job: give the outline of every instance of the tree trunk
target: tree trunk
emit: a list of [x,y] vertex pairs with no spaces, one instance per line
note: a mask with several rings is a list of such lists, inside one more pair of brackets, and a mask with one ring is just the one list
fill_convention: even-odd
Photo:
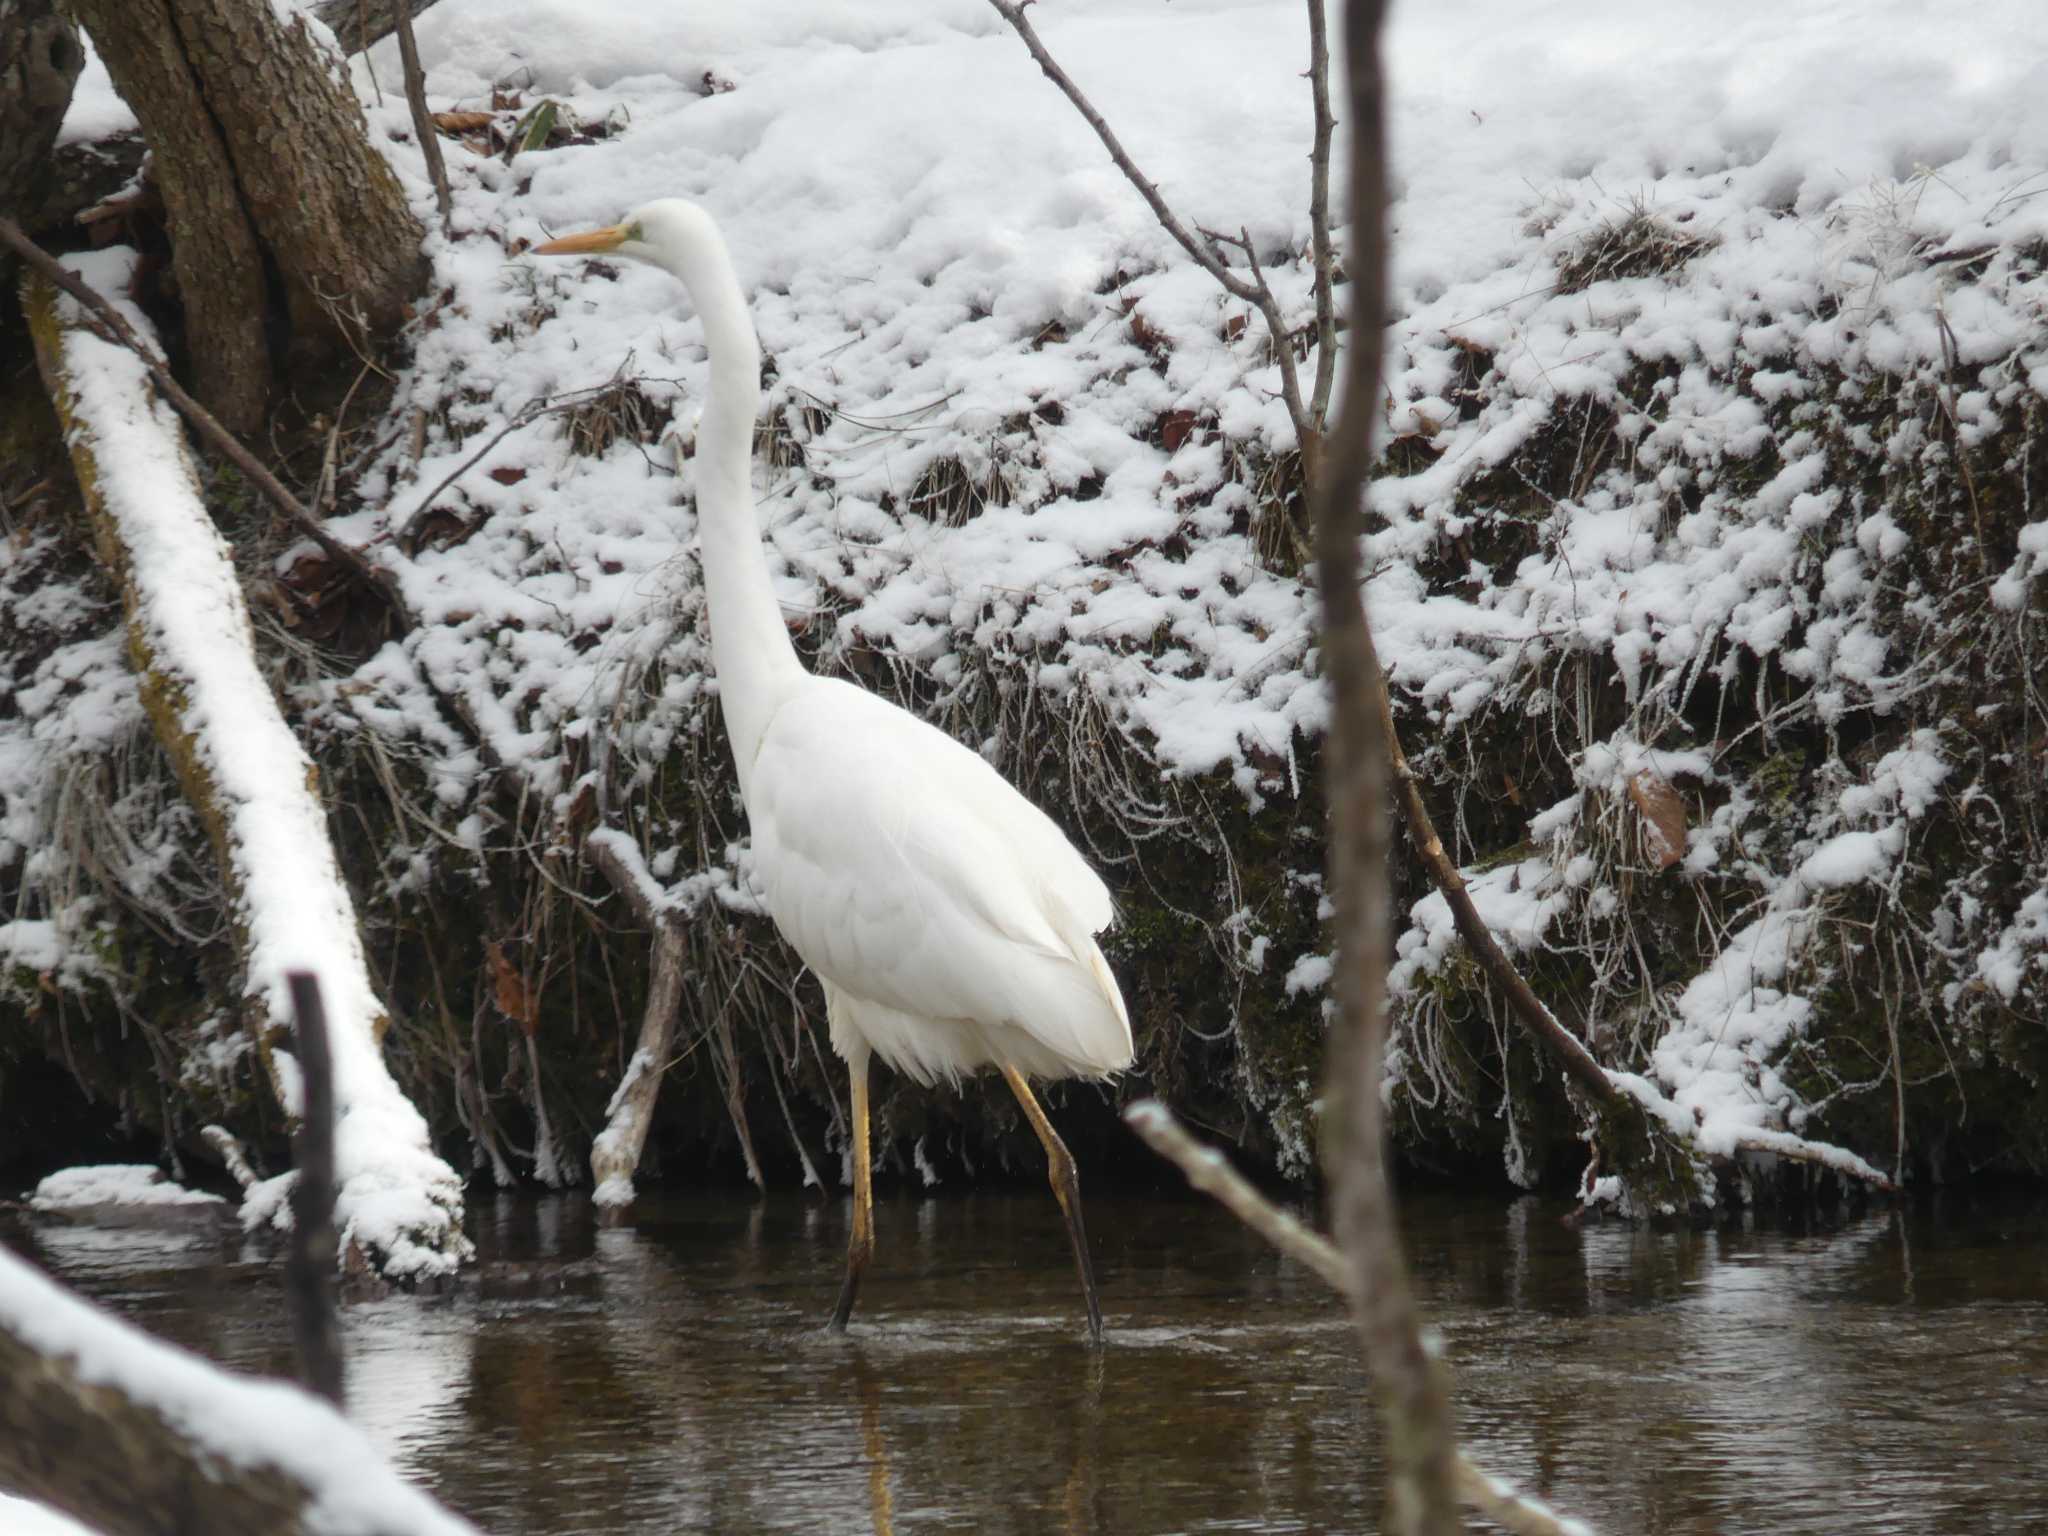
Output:
[[246,434],[261,422],[273,366],[265,320],[282,319],[282,337],[296,350],[364,346],[398,326],[423,274],[422,228],[411,213],[398,180],[370,145],[359,106],[332,68],[333,61],[300,17],[286,23],[267,0],[72,0],[122,93],[143,125],[167,211],[199,398],[233,430]]
[[0,0],[0,214],[14,214],[38,201],[50,166],[50,156],[85,57],[72,23],[54,11],[54,0]]

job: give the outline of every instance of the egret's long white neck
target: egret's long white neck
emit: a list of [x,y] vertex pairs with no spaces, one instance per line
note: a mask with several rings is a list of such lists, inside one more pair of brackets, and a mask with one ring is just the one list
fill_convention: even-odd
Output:
[[759,400],[759,350],[738,281],[722,239],[709,229],[667,264],[688,289],[705,330],[710,363],[710,387],[696,435],[694,483],[714,661],[727,731],[744,794],[748,792],[754,760],[770,717],[803,675],[770,581],[751,486],[752,443]]

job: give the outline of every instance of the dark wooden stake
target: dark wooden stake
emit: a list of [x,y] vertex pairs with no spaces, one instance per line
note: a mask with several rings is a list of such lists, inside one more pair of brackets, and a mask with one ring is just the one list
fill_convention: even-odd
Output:
[[303,1099],[301,1121],[294,1142],[298,1178],[292,1193],[293,1234],[286,1265],[286,1283],[301,1378],[308,1389],[341,1407],[344,1399],[343,1365],[337,1322],[336,1281],[338,1246],[333,1216],[336,1193],[334,1142],[335,1101],[327,1025],[317,978],[308,972],[290,972],[288,978],[292,998]]

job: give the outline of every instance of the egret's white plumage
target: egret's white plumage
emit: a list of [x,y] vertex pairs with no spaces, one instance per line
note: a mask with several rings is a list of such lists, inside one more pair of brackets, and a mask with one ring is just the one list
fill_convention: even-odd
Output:
[[758,880],[779,929],[838,998],[831,1019],[835,1046],[849,1059],[855,1035],[891,1066],[925,1082],[1008,1063],[1035,1077],[1101,1076],[1129,1065],[1132,1042],[1122,1000],[1093,936],[1113,915],[1108,890],[1054,825],[976,754],[922,721],[848,683],[811,677],[769,720],[747,798]]
[[[719,693],[752,833],[755,875],[778,928],[825,986],[832,1043],[853,1071],[863,1157],[868,1053],[925,1083],[993,1066],[1004,1069],[1045,1141],[1100,1335],[1071,1162],[1024,1085],[1024,1077],[1101,1077],[1129,1066],[1133,1043],[1123,999],[1094,937],[1114,916],[1108,889],[1055,825],[975,753],[914,716],[846,682],[814,677],[801,668],[770,583],[751,491],[751,446],[759,399],[759,350],[722,237],[703,210],[678,199],[645,205],[619,225],[537,248],[551,255],[606,252],[663,266],[684,282],[705,328],[712,382],[697,434],[696,503]],[[857,1167],[856,1241],[838,1321],[843,1322],[859,1272],[865,1167]]]

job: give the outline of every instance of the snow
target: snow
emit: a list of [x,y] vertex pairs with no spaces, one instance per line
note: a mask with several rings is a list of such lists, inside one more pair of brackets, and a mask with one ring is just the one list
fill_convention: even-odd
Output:
[[[155,395],[137,356],[73,323],[63,340],[73,429],[90,439],[99,496],[128,556],[124,573],[142,648],[161,676],[179,689],[181,716],[221,817],[229,823],[239,921],[247,946],[247,989],[275,1022],[292,1018],[287,975],[303,969],[319,977],[328,1016],[336,1102],[336,1222],[345,1252],[351,1240],[373,1249],[394,1279],[450,1273],[469,1249],[460,1229],[461,1183],[429,1147],[425,1122],[391,1079],[377,1044],[384,1013],[370,982],[351,899],[339,875],[311,765],[256,666],[254,637],[230,550],[201,502],[176,416]],[[79,275],[126,308],[129,322],[147,337],[148,320],[125,299],[134,253],[114,250],[69,258]],[[286,1110],[297,1113],[297,1094],[286,1092]]]
[[91,1529],[46,1506],[0,1492],[0,1528],[13,1536],[94,1536]]
[[74,144],[90,144],[120,134],[139,131],[139,125],[133,112],[115,90],[105,65],[92,45],[89,36],[81,30],[80,37],[86,56],[85,64],[74,86],[73,94],[57,142],[58,147]]
[[[623,371],[686,440],[706,380],[700,328],[668,276],[642,267],[531,261],[519,242],[615,219],[655,195],[699,199],[727,230],[772,370],[757,487],[779,597],[830,666],[860,655],[923,677],[949,700],[1029,688],[1121,733],[1165,776],[1227,773],[1256,805],[1325,723],[1309,593],[1258,559],[1248,491],[1294,443],[1264,336],[1167,239],[1084,126],[982,0],[774,0],[713,12],[645,0],[440,0],[418,23],[434,107],[486,107],[497,84],[553,99],[600,138],[504,160],[448,142],[456,234],[429,237],[438,294],[385,427],[396,438],[334,530],[385,559],[424,623],[327,690],[314,728],[375,734],[430,775],[456,837],[480,845],[491,761],[561,807],[574,789],[569,746],[605,720],[636,792],[677,744],[717,729],[688,503],[669,444],[622,441],[592,458],[553,414],[514,429],[437,501],[474,526],[462,542],[401,557],[385,536],[474,451],[536,400],[598,389]],[[1529,812],[1529,849],[1466,878],[1509,950],[1533,953],[1623,909],[1616,843],[1632,774],[1652,771],[1708,808],[1667,879],[1745,881],[1755,904],[1660,1001],[1643,1068],[1709,1127],[1772,1129],[1799,1107],[1772,1065],[1810,1023],[1819,943],[1839,905],[1899,875],[1924,815],[1966,776],[1967,728],[1912,713],[1937,670],[1900,618],[1922,550],[1910,518],[1829,477],[1838,421],[1816,378],[1978,376],[1953,402],[1959,432],[1983,434],[2048,395],[2047,281],[2020,253],[2048,233],[2048,139],[2030,0],[1931,9],[1912,0],[1666,7],[1583,3],[1394,8],[1388,45],[1395,196],[1386,419],[1420,466],[1375,482],[1368,605],[1405,724],[1421,741],[1508,719],[1569,756],[1579,793]],[[1103,0],[1033,8],[1043,37],[1188,221],[1248,231],[1291,318],[1308,313],[1306,23],[1291,0]],[[1748,668],[1801,700],[1775,727],[1829,734],[1853,717],[1911,723],[1909,750],[1843,769],[1779,840],[1693,711]],[[134,718],[116,648],[103,637],[58,650],[0,725],[0,866],[47,841],[49,785],[72,744]],[[1974,972],[2009,1001],[2048,964],[2048,906],[2023,889],[1970,932]],[[1679,269],[1560,287],[1565,261],[1640,213],[1700,242]],[[703,850],[681,838],[634,863],[674,901],[750,910],[745,847]],[[2048,522],[2034,521],[1987,584],[1987,612],[2038,643]],[[1539,549],[1448,584],[1426,569],[1485,516],[1533,522]],[[396,82],[395,42],[356,65],[374,130],[423,211],[432,207],[401,104],[368,97],[368,73]],[[73,907],[0,925],[0,948],[77,965],[93,918]],[[1448,912],[1434,896],[1409,912],[1395,980],[1410,995],[1455,949]],[[1620,677],[1627,721],[1588,738],[1569,692],[1578,664]],[[1326,985],[1328,939],[1270,955],[1241,934],[1290,996]],[[1566,490],[1517,488],[1502,466],[1549,433],[1566,446]],[[1934,447],[1905,428],[1886,447],[1902,474]],[[436,689],[478,725],[481,750],[446,724]],[[1183,412],[1197,427],[1169,452],[1160,423]],[[432,422],[417,464],[403,423]],[[68,134],[106,103],[82,92]],[[1929,259],[1984,245],[1981,265]]]
[[98,1207],[226,1206],[226,1202],[216,1195],[186,1188],[166,1179],[154,1165],[78,1165],[52,1174],[41,1180],[30,1198],[31,1209],[41,1213],[89,1210]]
[[[308,1527],[331,1536],[456,1536],[474,1529],[398,1478],[360,1431],[326,1403],[287,1383],[234,1376],[96,1309],[0,1248],[0,1326],[46,1356],[72,1361],[82,1383],[116,1389],[134,1401],[151,1406],[192,1443],[237,1468],[276,1468],[311,1491]],[[14,1512],[0,1504],[0,1516]]]

